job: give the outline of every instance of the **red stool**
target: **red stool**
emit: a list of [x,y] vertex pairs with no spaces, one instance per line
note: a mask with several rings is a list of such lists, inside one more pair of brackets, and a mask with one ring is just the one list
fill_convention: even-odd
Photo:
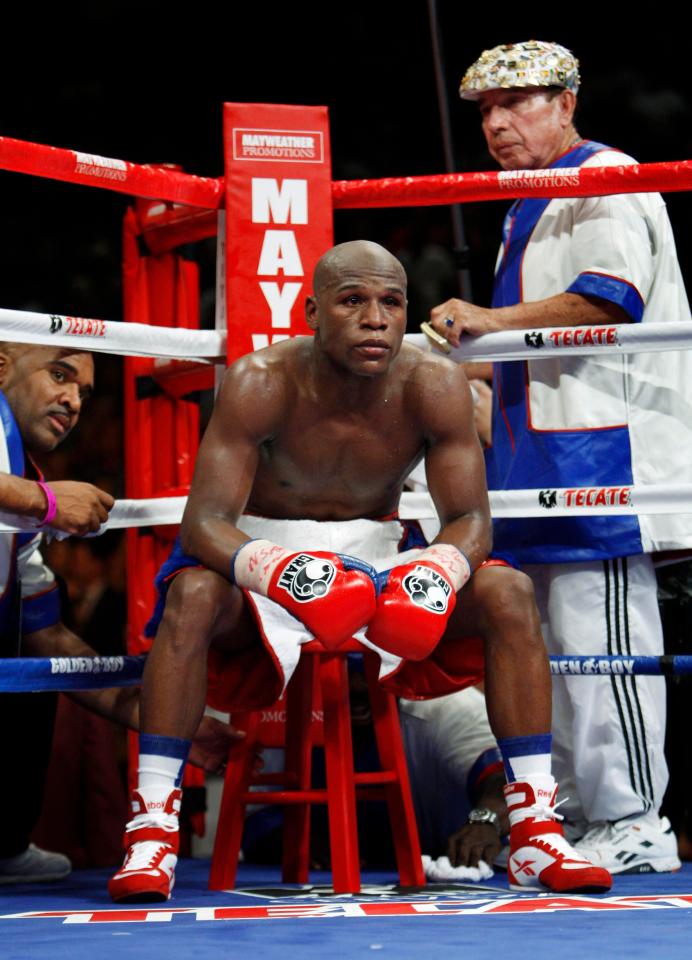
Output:
[[[360,892],[360,874],[355,797],[387,800],[401,885],[423,886],[425,879],[395,696],[385,692],[378,683],[380,658],[353,640],[335,652],[327,652],[317,640],[302,646],[300,662],[286,692],[285,773],[259,775],[253,772],[255,753],[262,741],[261,711],[233,714],[233,725],[246,731],[247,737],[232,747],[227,768],[209,879],[209,889],[228,889],[234,886],[247,803],[286,803],[283,839],[283,883],[308,883],[311,803],[327,803],[334,891],[343,894]],[[347,652],[362,652],[377,744],[382,770],[378,772],[354,773],[347,664]],[[315,690],[322,691],[323,731],[327,789],[311,788],[312,747],[316,743],[319,726],[313,719]],[[284,790],[249,791],[250,785],[284,785]]]

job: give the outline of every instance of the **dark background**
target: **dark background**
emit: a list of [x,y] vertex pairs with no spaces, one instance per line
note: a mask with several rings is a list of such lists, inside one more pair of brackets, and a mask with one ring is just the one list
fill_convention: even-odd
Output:
[[[221,106],[225,100],[328,105],[331,119],[334,179],[442,172],[444,166],[425,0],[402,3],[355,0],[347,5],[255,3],[244,13],[240,4],[199,2],[190,4],[188,17],[172,14],[172,4],[123,2],[61,5],[60,14],[28,5],[6,29],[0,66],[3,94],[0,134],[137,162],[177,162],[191,173],[222,175]],[[471,8],[454,0],[439,2],[459,170],[493,169],[480,134],[476,107],[459,101],[456,91],[461,74],[486,46],[531,38],[558,40],[573,49],[581,61],[583,83],[579,124],[582,134],[614,144],[643,161],[682,159],[691,156],[689,53],[676,28],[626,23],[622,13],[611,22],[591,17],[547,14],[543,3],[527,14],[508,16],[485,4]],[[120,318],[119,243],[125,197],[94,189],[54,183],[1,172],[0,181],[4,227],[1,241],[4,305],[110,318]],[[447,225],[446,208],[343,213],[336,215],[337,240],[361,235],[384,240],[395,227],[410,227],[414,247],[430,224]],[[486,300],[504,204],[466,204],[477,300]],[[690,257],[685,218],[689,198],[669,195],[684,271],[689,274]]]

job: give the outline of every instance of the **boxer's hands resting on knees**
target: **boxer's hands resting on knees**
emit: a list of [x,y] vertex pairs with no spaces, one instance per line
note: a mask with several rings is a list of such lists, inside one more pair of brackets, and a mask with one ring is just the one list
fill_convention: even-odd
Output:
[[330,648],[338,647],[369,622],[376,612],[377,574],[373,567],[357,558],[321,550],[292,552],[267,540],[253,540],[245,543],[236,551],[231,562],[231,578],[240,586],[268,597],[281,606],[305,625],[312,634]]
[[325,551],[307,551],[290,555],[286,562],[277,567],[267,595],[282,606],[303,623],[326,647],[335,648],[348,640],[370,620],[376,609],[377,575],[375,569],[357,558]]
[[441,639],[456,603],[456,593],[469,578],[471,571],[468,562],[462,553],[450,544],[435,544],[419,553],[414,560],[379,574],[381,592],[377,602],[377,611],[368,624],[366,636],[375,645],[405,659],[421,660],[430,655]]
[[51,527],[74,535],[82,535],[98,531],[101,525],[107,521],[109,513],[115,502],[111,495],[91,484],[71,481],[58,481],[48,483],[57,501],[57,514],[51,522]]
[[392,568],[380,575],[382,588],[374,617],[370,620],[366,632],[367,639],[378,647],[404,659],[422,660],[429,656],[440,641],[456,603],[455,592],[440,568],[433,565],[413,562]]

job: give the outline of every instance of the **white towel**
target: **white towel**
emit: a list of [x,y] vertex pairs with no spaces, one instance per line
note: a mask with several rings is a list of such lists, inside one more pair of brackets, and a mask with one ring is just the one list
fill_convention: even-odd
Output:
[[478,882],[492,878],[494,874],[492,868],[483,860],[479,861],[478,867],[460,866],[454,868],[447,856],[442,856],[434,860],[429,856],[423,854],[422,859],[426,879],[433,881],[447,881],[452,880]]

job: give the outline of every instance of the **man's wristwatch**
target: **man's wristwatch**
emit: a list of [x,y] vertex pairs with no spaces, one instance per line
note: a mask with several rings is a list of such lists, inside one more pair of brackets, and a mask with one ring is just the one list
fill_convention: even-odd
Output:
[[471,810],[466,821],[472,823],[486,823],[492,825],[496,830],[499,836],[501,832],[499,822],[499,818],[497,813],[487,808],[476,808]]

